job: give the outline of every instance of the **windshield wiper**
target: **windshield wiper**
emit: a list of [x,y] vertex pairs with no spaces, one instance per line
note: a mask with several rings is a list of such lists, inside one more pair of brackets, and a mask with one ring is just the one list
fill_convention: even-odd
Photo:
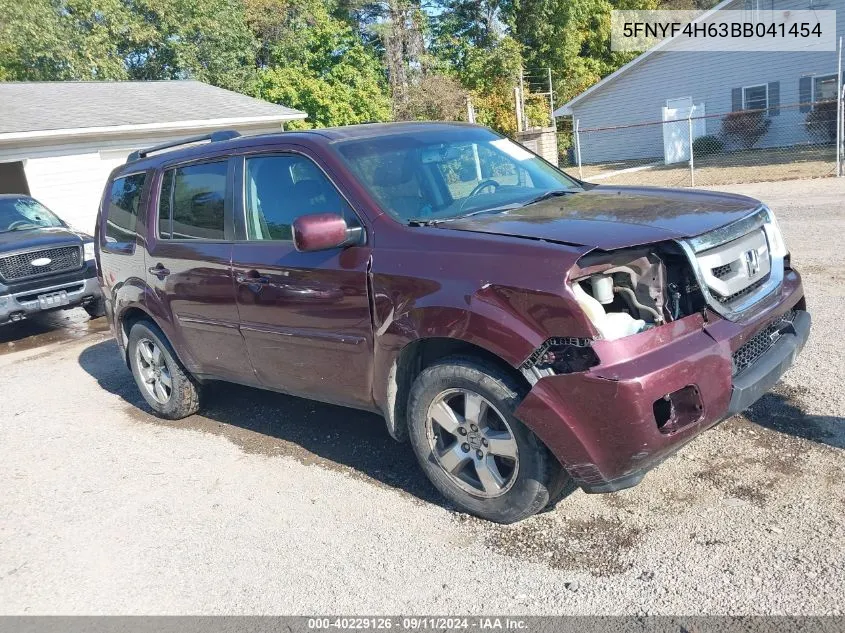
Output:
[[558,190],[553,190],[545,192],[531,199],[524,203],[520,204],[520,208],[529,206],[549,199],[579,192],[581,190],[565,189]]
[[483,209],[461,215],[444,218],[413,218],[407,221],[409,225],[418,226],[433,226],[441,223],[461,220],[473,216],[484,214],[496,213],[518,208],[510,204],[509,206],[499,207],[487,209]]
[[489,214],[505,212],[525,207],[556,197],[580,192],[583,190],[577,189],[559,189],[545,192],[523,203],[513,203],[506,205],[485,209],[478,210],[470,213],[440,219],[418,218],[413,218],[407,221],[409,225],[418,226],[433,226],[441,223],[455,221],[482,214]]

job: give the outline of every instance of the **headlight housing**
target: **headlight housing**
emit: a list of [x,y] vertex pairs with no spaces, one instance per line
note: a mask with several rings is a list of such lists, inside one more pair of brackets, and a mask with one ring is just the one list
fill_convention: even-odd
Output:
[[773,211],[766,206],[766,210],[768,217],[768,221],[764,226],[769,246],[770,252],[773,257],[785,257],[788,252],[782,233]]
[[83,246],[83,255],[85,261],[90,261],[95,259],[95,247],[94,242],[85,242]]

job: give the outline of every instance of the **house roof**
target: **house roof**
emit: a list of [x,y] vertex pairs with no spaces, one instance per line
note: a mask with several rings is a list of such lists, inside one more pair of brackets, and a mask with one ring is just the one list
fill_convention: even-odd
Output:
[[[630,70],[647,59],[651,55],[657,52],[674,40],[681,36],[680,35],[664,39],[656,45],[635,58],[598,82],[589,88],[555,110],[553,114],[555,117],[560,116],[572,115],[572,106],[609,83],[613,81],[622,74]],[[732,3],[736,2],[736,0],[723,0],[710,9],[704,12],[696,19],[692,22],[697,22]]]
[[306,113],[191,80],[165,81],[0,82],[0,140],[103,133],[136,132],[140,130],[157,130],[211,127],[265,122],[272,123],[306,118]]

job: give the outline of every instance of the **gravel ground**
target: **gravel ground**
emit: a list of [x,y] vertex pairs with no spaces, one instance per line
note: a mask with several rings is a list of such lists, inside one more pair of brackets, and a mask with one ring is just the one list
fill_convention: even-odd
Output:
[[461,515],[447,508],[422,477],[407,445],[393,444],[376,416],[241,387],[215,388],[205,412],[179,423],[164,422],[146,413],[133,381],[99,322],[82,332],[77,318],[64,338],[51,331],[9,346],[13,333],[1,342],[0,429],[0,612],[8,614],[386,613],[641,614],[832,614],[844,611],[845,579],[845,410],[842,317],[845,284],[843,182],[832,179],[731,187],[767,200],[778,213],[797,266],[803,271],[815,324],[808,347],[786,379],[745,416],[737,416],[697,439],[631,490],[596,497],[576,492],[553,511],[506,528]]

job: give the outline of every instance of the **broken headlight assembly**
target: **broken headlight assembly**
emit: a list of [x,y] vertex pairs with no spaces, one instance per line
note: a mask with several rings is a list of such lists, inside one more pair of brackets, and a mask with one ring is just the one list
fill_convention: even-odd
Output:
[[570,286],[577,302],[602,339],[613,340],[636,334],[701,310],[705,304],[696,278],[683,251],[676,244],[668,243],[645,248],[629,249],[612,252],[591,253],[582,258],[570,275]]

